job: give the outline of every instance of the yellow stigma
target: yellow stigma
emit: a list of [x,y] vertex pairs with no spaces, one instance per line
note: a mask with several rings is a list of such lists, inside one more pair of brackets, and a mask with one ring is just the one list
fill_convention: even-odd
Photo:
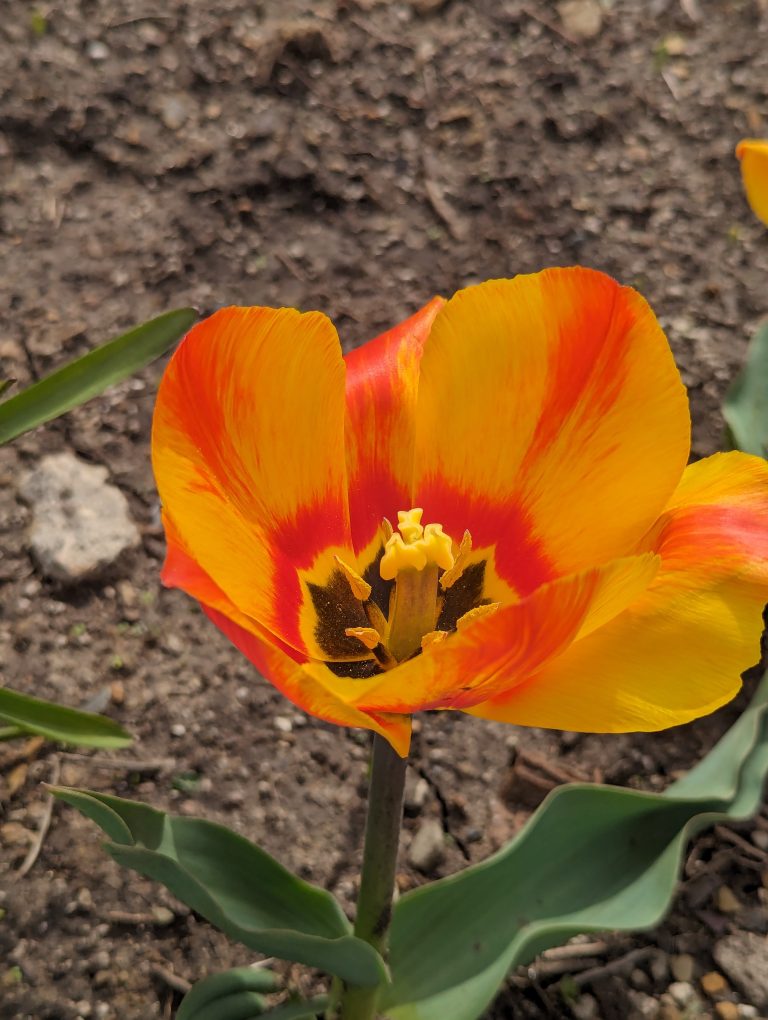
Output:
[[393,580],[400,571],[408,569],[422,571],[429,563],[448,571],[454,564],[451,537],[443,532],[442,525],[438,524],[421,525],[423,511],[420,507],[407,511],[398,511],[398,533],[393,533],[386,543],[384,553],[380,562],[380,574],[383,580]]

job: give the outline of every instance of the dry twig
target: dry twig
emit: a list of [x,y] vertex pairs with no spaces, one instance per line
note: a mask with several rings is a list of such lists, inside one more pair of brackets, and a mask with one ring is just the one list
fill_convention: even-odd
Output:
[[[40,853],[51,822],[54,803],[53,795],[49,793],[47,799],[36,837],[22,863],[16,872],[16,878],[22,878],[27,875],[34,865]],[[50,785],[56,785],[60,777],[60,762],[57,755],[52,761],[50,780]]]

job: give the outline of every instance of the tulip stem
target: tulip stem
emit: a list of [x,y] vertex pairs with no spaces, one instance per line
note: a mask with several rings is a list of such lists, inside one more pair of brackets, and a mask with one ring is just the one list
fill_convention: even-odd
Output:
[[[390,920],[403,806],[403,799],[407,759],[401,758],[384,738],[376,734],[373,741],[373,746],[366,827],[360,888],[354,934],[380,952],[385,950]],[[376,1015],[376,1004],[380,988],[367,988],[348,986],[341,996],[341,1020],[373,1020]]]

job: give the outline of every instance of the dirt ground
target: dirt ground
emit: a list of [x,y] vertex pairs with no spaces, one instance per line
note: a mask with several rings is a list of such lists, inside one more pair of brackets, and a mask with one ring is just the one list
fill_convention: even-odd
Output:
[[[133,0],[4,0],[0,31],[0,351],[3,373],[27,382],[123,329],[169,308],[192,303],[202,314],[228,303],[291,305],[328,311],[350,347],[405,316],[430,297],[481,279],[576,262],[600,268],[639,288],[661,316],[690,392],[696,457],[722,447],[720,401],[757,319],[768,312],[768,236],[745,207],[732,148],[741,136],[768,134],[768,14],[764,0],[603,0],[597,33],[588,40],[547,0],[261,0],[170,0],[160,7]],[[368,738],[306,718],[264,683],[186,597],[158,585],[163,546],[147,441],[159,364],[66,418],[25,437],[0,453],[0,666],[4,683],[37,695],[107,711],[137,736],[127,764],[42,746],[18,773],[19,745],[5,745],[0,762],[0,1015],[5,1020],[146,1020],[171,1016],[183,983],[250,958],[155,885],[118,869],[102,851],[94,826],[58,806],[37,860],[23,881],[14,877],[46,810],[39,782],[52,776],[225,822],[352,906],[360,857]],[[587,737],[486,724],[455,714],[425,716],[415,740],[404,848],[425,817],[438,816],[450,838],[441,875],[483,858],[508,839],[556,772],[657,789],[698,759],[736,716],[733,706],[695,725],[654,736]],[[758,892],[767,821],[700,838],[673,912],[660,931],[632,938],[607,937],[594,966],[640,951],[616,973],[587,982],[593,1017],[628,1018],[632,990],[658,998],[675,978],[669,962],[693,956],[693,984],[712,967],[713,939],[732,929],[768,931],[768,914]],[[142,529],[143,547],[123,571],[103,584],[59,590],[38,576],[23,542],[29,512],[16,498],[17,474],[47,452],[64,449],[108,468]],[[489,1018],[571,1016],[551,969],[514,975]],[[401,889],[424,881],[402,856]],[[734,892],[742,907],[724,912],[722,888]]]

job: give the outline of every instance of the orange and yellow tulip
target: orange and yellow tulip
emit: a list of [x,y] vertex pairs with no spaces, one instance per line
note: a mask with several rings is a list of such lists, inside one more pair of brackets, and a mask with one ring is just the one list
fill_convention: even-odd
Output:
[[746,139],[739,142],[736,148],[736,155],[740,161],[743,182],[749,204],[756,216],[768,226],[768,140]]
[[209,617],[282,693],[305,711],[335,724],[369,728],[385,736],[402,756],[408,752],[412,712],[450,708],[509,723],[595,732],[655,730],[685,722],[727,703],[740,687],[739,674],[758,659],[763,607],[768,599],[768,467],[759,457],[721,453],[687,467],[690,431],[687,397],[664,334],[643,297],[599,272],[574,267],[488,282],[459,291],[449,302],[436,297],[407,321],[343,357],[335,328],[322,313],[269,308],[224,308],[192,329],[174,354],[160,386],[153,427],[153,459],[169,544],[162,580],[196,597]]

